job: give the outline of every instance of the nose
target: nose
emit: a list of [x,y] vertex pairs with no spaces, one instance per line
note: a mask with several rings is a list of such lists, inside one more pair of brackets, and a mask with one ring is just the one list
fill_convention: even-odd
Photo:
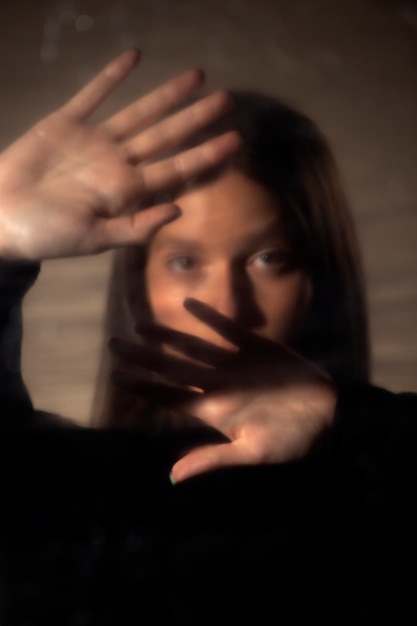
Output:
[[246,328],[253,330],[265,324],[264,314],[257,302],[253,286],[244,268],[234,264],[225,263],[212,270],[193,296],[211,307],[229,319]]
[[239,301],[239,296],[236,281],[231,267],[223,265],[212,270],[204,282],[199,287],[194,297],[211,307],[226,317],[234,321],[238,321]]

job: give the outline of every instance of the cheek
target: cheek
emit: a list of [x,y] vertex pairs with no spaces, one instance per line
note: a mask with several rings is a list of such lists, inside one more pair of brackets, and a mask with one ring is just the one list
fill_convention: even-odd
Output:
[[192,295],[185,281],[176,281],[159,267],[154,267],[151,262],[145,270],[146,291],[147,299],[153,319],[158,323],[174,329],[192,334],[201,335],[201,331],[199,328],[199,322],[188,312],[184,308],[183,303],[186,297]]
[[[158,323],[168,327],[200,338],[226,349],[235,347],[214,331],[211,327],[199,320],[184,308],[183,303],[186,297],[195,295],[193,289],[185,282],[173,280],[158,268],[154,268],[151,263],[145,270],[145,275],[147,299],[153,319]],[[167,350],[176,354],[175,349]]]
[[263,335],[272,340],[283,343],[291,343],[300,332],[309,310],[312,297],[312,284],[310,278],[305,274],[298,271],[287,276],[259,295],[258,303],[263,312],[266,321]]
[[168,281],[164,273],[150,263],[145,270],[145,277],[147,298],[152,315],[157,322],[167,325],[171,323],[173,315],[177,317],[182,308],[182,303],[184,299],[184,295],[179,287],[172,284],[172,281]]

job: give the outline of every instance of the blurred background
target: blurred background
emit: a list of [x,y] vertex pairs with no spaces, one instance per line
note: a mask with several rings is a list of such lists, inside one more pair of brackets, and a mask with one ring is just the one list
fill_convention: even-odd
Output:
[[[2,0],[0,7],[0,85],[1,90],[0,147],[4,147],[44,115],[64,102],[118,52],[133,45],[144,50],[142,65],[103,107],[102,116],[119,108],[174,74],[195,65],[207,70],[209,89],[221,86],[253,88],[280,95],[313,117],[329,138],[339,161],[356,219],[364,255],[371,317],[374,383],[396,390],[417,390],[417,30],[417,5],[416,1],[374,0],[77,0]],[[101,327],[110,254],[92,258],[44,262],[40,279],[25,300],[24,375],[36,406],[88,423],[102,337]]]

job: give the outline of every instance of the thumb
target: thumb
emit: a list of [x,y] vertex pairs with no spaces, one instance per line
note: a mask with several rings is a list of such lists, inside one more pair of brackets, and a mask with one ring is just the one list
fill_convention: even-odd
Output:
[[163,225],[175,219],[181,215],[181,209],[173,204],[163,204],[140,211],[130,215],[125,215],[102,221],[103,247],[107,249],[120,246],[146,243],[149,238]]
[[172,468],[170,477],[173,484],[175,484],[196,475],[222,468],[227,467],[240,465],[251,464],[251,459],[241,442],[238,440],[228,443],[205,446],[194,450],[179,460]]

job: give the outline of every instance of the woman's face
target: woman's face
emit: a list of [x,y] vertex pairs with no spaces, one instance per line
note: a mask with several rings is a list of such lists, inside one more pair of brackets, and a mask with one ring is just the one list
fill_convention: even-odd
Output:
[[234,170],[229,170],[218,179],[186,191],[175,201],[183,213],[178,219],[162,227],[150,242],[145,275],[148,301],[155,321],[166,326],[203,338],[223,347],[229,346],[217,333],[183,308],[184,298],[192,297],[209,305],[220,313],[259,335],[277,342],[289,344],[295,339],[308,310],[311,297],[311,285],[307,273],[295,264],[276,200],[264,187]]

